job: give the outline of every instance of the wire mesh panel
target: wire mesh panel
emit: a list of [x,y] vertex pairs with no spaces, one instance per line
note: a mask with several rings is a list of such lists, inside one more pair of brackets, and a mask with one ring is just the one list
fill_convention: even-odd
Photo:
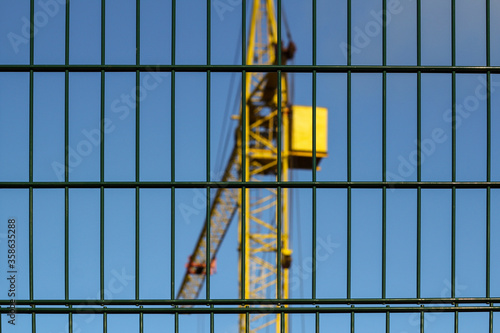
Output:
[[347,0],[343,1],[265,0],[160,1],[146,0],[24,0],[0,2],[0,241],[1,261],[0,332],[427,332],[500,332],[500,245],[500,111],[500,56],[499,29],[500,1],[496,0]]

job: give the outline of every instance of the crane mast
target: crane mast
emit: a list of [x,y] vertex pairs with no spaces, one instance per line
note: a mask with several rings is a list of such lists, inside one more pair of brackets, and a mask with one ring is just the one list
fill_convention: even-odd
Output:
[[[240,281],[240,288],[245,299],[259,299],[288,298],[288,267],[282,270],[278,265],[278,257],[285,253],[289,259],[291,252],[288,245],[288,189],[282,189],[280,194],[276,188],[261,189],[245,189],[244,220],[240,217],[240,268],[245,267],[244,276],[245,281]],[[246,181],[278,180],[277,173],[281,174],[281,181],[288,181],[288,116],[289,112],[287,75],[275,72],[263,73],[253,72],[246,75],[246,116],[241,128],[245,127],[245,148],[242,142],[238,143],[242,151],[246,150],[245,171]],[[252,9],[248,42],[247,65],[267,65],[285,63],[288,57],[293,57],[294,47],[292,43],[288,49],[282,49],[282,59],[278,62],[278,41],[274,1],[270,0],[255,0]],[[240,315],[240,332],[257,332],[266,328],[275,328],[277,332],[288,332],[285,318],[281,320],[280,315],[264,313],[249,315],[248,321],[245,315]],[[282,230],[278,231],[278,213]],[[281,139],[281,150],[277,147]],[[246,232],[241,232],[244,225]]]
[[[221,243],[236,213],[239,218],[239,246],[240,294],[243,299],[289,299],[289,271],[292,251],[289,246],[288,188],[238,188],[220,187],[217,191],[212,203],[210,212],[187,265],[186,272],[177,296],[178,299],[196,299],[205,281],[207,267],[212,269]],[[236,142],[222,178],[223,182],[240,181],[249,182],[272,181],[288,181],[290,168],[310,168],[312,164],[312,107],[298,107],[305,116],[294,126],[291,122],[292,107],[289,98],[287,74],[275,71],[266,73],[250,72],[245,74],[245,103],[240,107],[239,125],[236,130]],[[294,56],[295,46],[290,40],[288,46],[278,45],[274,0],[253,0],[247,52],[247,65],[263,65],[284,64]],[[265,312],[240,316],[240,332],[257,332],[266,328],[280,332],[288,332],[287,318]],[[326,156],[326,142],[317,151],[317,161]],[[317,139],[322,142],[326,137],[326,128]],[[299,128],[310,121],[310,128]],[[326,108],[321,121],[326,123]],[[290,131],[296,131],[299,135],[291,136]],[[210,235],[206,237],[209,223]],[[207,239],[211,242],[207,248]]]

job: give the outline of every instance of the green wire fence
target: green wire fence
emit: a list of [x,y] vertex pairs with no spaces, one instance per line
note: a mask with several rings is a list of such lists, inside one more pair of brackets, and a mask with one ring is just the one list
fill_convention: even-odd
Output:
[[[498,332],[500,326],[494,318],[500,310],[500,297],[491,296],[491,252],[491,211],[493,204],[491,190],[500,188],[500,182],[492,180],[492,111],[491,92],[492,74],[500,74],[500,67],[491,66],[491,0],[486,0],[486,66],[456,66],[456,0],[451,0],[451,66],[422,66],[422,0],[416,0],[417,48],[417,65],[390,66],[387,60],[387,24],[382,24],[382,65],[352,65],[352,13],[353,1],[347,0],[347,37],[348,53],[346,65],[317,65],[317,0],[312,0],[312,65],[246,65],[247,29],[243,23],[241,44],[242,56],[240,65],[214,65],[211,58],[212,16],[210,0],[206,0],[206,65],[176,65],[176,47],[180,41],[176,37],[176,0],[172,0],[171,15],[171,65],[145,65],[141,63],[140,0],[136,0],[136,50],[135,65],[106,65],[106,0],[101,0],[101,44],[100,65],[70,65],[70,1],[65,3],[65,65],[40,65],[34,63],[35,37],[34,26],[35,0],[30,0],[30,17],[31,27],[29,65],[0,65],[0,73],[13,72],[29,73],[29,181],[0,181],[0,189],[25,189],[29,191],[29,299],[16,299],[16,314],[31,316],[31,331],[36,332],[38,315],[61,314],[68,316],[68,332],[76,332],[73,326],[73,317],[78,314],[102,314],[102,332],[107,332],[108,318],[118,314],[138,314],[139,332],[144,332],[144,315],[168,314],[173,316],[174,332],[180,332],[179,314],[209,314],[210,332],[214,332],[216,317],[223,314],[245,314],[248,323],[250,315],[264,312],[280,314],[301,314],[314,316],[314,327],[308,327],[307,331],[336,331],[321,326],[322,316],[329,314],[347,314],[350,319],[350,332],[357,332],[356,317],[365,314],[385,314],[385,332],[392,332],[390,324],[392,315],[404,313],[418,315],[418,332],[424,332],[426,316],[436,313],[451,313],[454,319],[453,330],[459,332],[459,316],[467,312],[488,314],[488,333]],[[312,268],[311,299],[282,299],[279,290],[277,299],[252,300],[242,297],[231,299],[212,299],[210,292],[211,276],[206,272],[206,294],[199,300],[176,300],[176,270],[180,267],[175,259],[177,246],[176,233],[176,189],[206,189],[206,215],[210,213],[210,191],[222,186],[241,190],[244,205],[246,189],[272,188],[277,190],[279,202],[282,188],[310,189],[312,194],[311,238]],[[346,73],[347,101],[347,181],[322,181],[317,178],[316,135],[313,135],[313,168],[311,181],[281,181],[280,171],[276,182],[219,182],[211,179],[211,74],[224,73],[240,73],[243,81],[249,72],[277,72],[280,78],[283,72],[312,74],[313,133],[316,129],[317,75],[323,73]],[[34,74],[42,72],[64,73],[64,127],[65,165],[69,166],[69,87],[70,73],[81,72],[100,73],[100,114],[101,128],[105,127],[105,95],[106,73],[125,72],[135,73],[136,86],[140,86],[141,74],[150,71],[169,72],[171,81],[170,181],[141,181],[140,176],[140,91],[136,89],[135,148],[135,181],[106,181],[104,171],[106,135],[102,136],[100,143],[100,181],[70,181],[67,167],[62,182],[43,182],[34,180],[33,172],[34,156]],[[69,290],[69,193],[71,189],[98,189],[100,194],[100,300],[91,301],[71,298]],[[41,300],[35,298],[33,268],[33,193],[38,189],[64,189],[65,206],[64,241],[64,299]],[[105,227],[104,202],[106,189],[135,189],[135,295],[133,299],[116,300],[105,299]],[[170,293],[171,299],[144,299],[140,297],[140,189],[170,189]],[[177,181],[175,170],[176,144],[176,73],[206,73],[206,139],[206,181]],[[487,82],[487,170],[486,181],[458,181],[456,168],[457,150],[456,117],[457,74],[484,74]],[[352,298],[352,195],[356,189],[380,189],[382,194],[382,256],[381,298]],[[382,181],[352,181],[352,76],[357,73],[380,73],[382,78]],[[317,236],[317,197],[320,189],[345,189],[347,194],[347,241],[346,298],[319,298],[317,291]],[[387,76],[392,73],[416,73],[417,83],[417,147],[416,181],[387,181]],[[451,74],[452,90],[452,160],[451,181],[422,181],[422,75],[428,73]],[[485,297],[460,298],[456,293],[456,222],[457,191],[464,189],[481,189],[486,191],[486,266]],[[414,189],[417,197],[416,283],[415,298],[387,298],[387,191],[391,189]],[[422,222],[422,191],[429,189],[446,189],[451,191],[451,296],[440,298],[422,297],[421,284]],[[2,298],[0,302],[1,331],[8,331],[9,300]],[[247,22],[247,1],[242,0],[241,20]],[[241,90],[242,101],[247,99],[244,85]],[[388,0],[382,1],[383,11],[387,12]],[[277,10],[278,22],[282,21],[281,10]],[[244,107],[242,113],[243,120],[248,116]],[[281,8],[283,1],[277,0],[277,7]],[[278,210],[278,227],[282,221]],[[241,233],[248,232],[243,223]],[[246,218],[243,206],[241,219]],[[279,45],[281,27],[278,23]],[[205,233],[210,235],[210,223]],[[207,248],[207,263],[211,251]],[[247,137],[243,128],[242,138]],[[246,287],[242,277],[242,289]],[[250,307],[257,304],[265,307]]]

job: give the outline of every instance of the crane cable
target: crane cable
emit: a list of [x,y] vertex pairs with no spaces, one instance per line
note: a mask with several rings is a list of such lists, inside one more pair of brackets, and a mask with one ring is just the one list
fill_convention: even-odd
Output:
[[282,5],[281,3],[281,9],[283,21],[282,19],[283,24],[284,22],[286,34],[289,41],[290,41],[294,40],[292,38],[290,26],[289,27],[288,21],[284,7],[283,3]]
[[[282,22],[284,25],[287,38],[289,43],[294,41],[293,40],[290,27],[286,13],[284,4],[281,4]],[[292,105],[294,104],[295,77],[294,73],[290,73],[290,79],[289,100],[289,104]],[[294,65],[295,63],[295,58],[294,56],[291,60],[291,64]]]
[[[221,132],[227,135],[221,135],[219,139],[218,148],[216,156],[217,165],[216,170],[220,171],[222,168],[222,156],[223,152],[227,151],[230,136],[232,132],[228,128],[228,123],[230,111],[237,109],[236,105],[238,101],[238,92],[241,92],[241,81],[238,89],[234,95],[231,94],[231,89],[234,85],[236,73],[232,73],[229,86],[226,103],[226,107],[223,119],[223,124]],[[289,42],[293,41],[290,27],[284,6],[282,3],[281,7],[282,17],[282,21],[284,25],[287,38]],[[294,105],[295,76],[291,74],[289,94],[289,104]],[[236,44],[235,56],[232,62],[236,64],[239,54],[242,35],[242,24],[240,27],[240,32],[238,35],[238,40]],[[232,95],[234,96],[233,108],[230,107],[230,100]],[[295,62],[293,57],[291,60],[293,66]],[[224,143],[222,142],[224,137]]]
[[[302,225],[301,220],[301,215],[300,206],[301,202],[300,195],[300,191],[295,192],[295,189],[290,189],[290,200],[292,209],[289,220],[290,222],[290,231],[289,240],[290,248],[293,248],[293,244],[294,232],[297,236],[297,246],[298,258],[296,267],[300,270],[300,265],[304,263],[303,258],[303,253],[302,240],[300,226]],[[304,284],[301,282],[299,282],[299,297],[303,299],[304,297]],[[306,332],[305,325],[305,321],[304,314],[301,314],[300,317],[302,332]],[[290,180],[294,182],[294,172],[290,172]],[[290,274],[292,274],[292,270],[294,266],[292,265],[290,270]],[[293,209],[293,208],[295,208],[295,215]],[[298,274],[302,273],[299,270]]]
[[[296,216],[292,210],[290,217],[290,227],[289,244],[290,248],[293,248],[294,228],[296,228],[297,241],[298,245],[298,258],[299,266],[303,261],[303,257],[302,240],[300,226],[303,224],[299,221],[301,220],[300,203],[301,203],[299,190],[294,196],[295,190],[290,188],[290,201],[295,208],[296,212]],[[282,16],[287,38],[289,43],[293,41],[290,28],[284,6],[282,3],[281,8]],[[294,73],[290,73],[290,86],[288,90],[290,106],[294,104],[295,78]],[[300,316],[302,332],[306,332],[304,313]],[[304,298],[304,284],[300,282],[300,298]],[[294,181],[294,172],[290,169],[290,180]],[[291,64],[295,65],[295,56],[291,60]],[[290,333],[292,330],[292,325],[290,325]],[[294,222],[293,216],[297,217]]]
[[[235,76],[236,78],[236,73],[232,72],[230,79],[226,102],[226,107],[224,112],[222,129],[221,129],[216,157],[217,164],[215,169],[218,171],[222,171],[222,164],[223,156],[224,152],[227,152],[228,145],[230,140],[229,139],[232,132],[228,129],[228,124],[230,117],[231,110],[236,110],[236,104],[238,100],[238,91],[241,92],[241,81],[239,87],[235,94],[231,90],[234,86]],[[242,27],[240,27],[240,32],[238,35],[238,40],[236,44],[235,57],[234,55],[233,63],[236,64],[239,54],[242,35]],[[230,101],[232,96],[234,96],[234,100],[232,108],[230,105]]]
[[[300,197],[300,191],[296,192],[292,189],[290,189],[290,201],[295,209],[297,214],[294,214],[293,209],[290,215],[290,231],[289,240],[290,248],[293,248],[294,228],[298,229],[295,232],[297,236],[298,264],[296,267],[300,267],[300,265],[303,261],[303,257],[302,240],[300,226],[301,226],[300,205],[301,202]],[[282,3],[281,10],[282,16],[288,42],[291,43],[293,40],[285,9]],[[295,78],[294,73],[290,73],[290,85],[288,90],[290,107],[294,104]],[[302,332],[306,332],[304,314],[300,316]],[[304,287],[303,283],[300,283],[300,298],[304,298]],[[290,180],[294,181],[294,172],[290,169]],[[295,65],[295,56],[291,60],[291,64]],[[290,325],[290,332],[292,327]]]

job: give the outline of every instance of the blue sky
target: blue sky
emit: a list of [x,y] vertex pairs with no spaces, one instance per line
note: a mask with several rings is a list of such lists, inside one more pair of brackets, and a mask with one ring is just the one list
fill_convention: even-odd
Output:
[[[140,79],[140,181],[169,181],[171,173],[170,128],[175,125],[175,181],[206,180],[206,73],[177,73],[175,79],[175,124],[171,124],[171,74],[143,72]],[[170,207],[170,189],[140,190],[140,298],[170,298],[170,214],[175,208],[176,224],[176,291],[184,273],[184,267],[205,219],[204,192],[196,189],[176,189],[176,207]],[[355,73],[351,80],[352,150],[352,181],[382,181],[382,157],[383,74]],[[34,294],[36,299],[64,299],[64,190],[35,189],[34,194]],[[69,113],[70,181],[98,181],[100,156],[99,120],[100,116],[100,73],[69,73]],[[351,297],[382,297],[382,189],[353,189],[352,194],[352,262]],[[69,195],[70,299],[99,299],[99,190],[71,189]],[[104,177],[106,181],[131,181],[135,179],[135,73],[105,73],[105,105],[106,124]],[[114,299],[134,299],[135,241],[135,190],[105,190],[105,294]],[[318,298],[345,298],[347,294],[347,191],[342,189],[320,189],[317,193],[318,250],[317,293]],[[416,181],[417,74],[387,74],[386,180]],[[486,297],[486,190],[466,190],[456,191],[456,296]],[[64,163],[64,73],[34,73],[34,181],[62,181],[60,165]],[[456,74],[457,129],[456,179],[460,181],[486,181],[487,131],[485,74]],[[387,190],[387,297],[416,297],[417,191],[413,189]],[[452,177],[451,74],[422,74],[422,181],[450,181]],[[451,190],[422,189],[422,297],[451,297]],[[0,182],[28,180],[29,73],[0,73]],[[328,108],[328,158],[322,159],[318,180],[347,181],[347,75],[342,73],[321,73],[317,75],[317,105]],[[235,123],[227,118],[239,110],[233,107],[241,77],[238,73],[211,73],[211,180],[219,180],[230,150],[221,148],[220,140],[229,137],[228,147],[232,148]],[[311,246],[312,190],[294,190],[291,233],[293,250],[291,298],[311,297],[312,275],[310,268]],[[69,64],[101,64],[100,0],[72,0],[70,10]],[[456,0],[456,64],[462,66],[486,66],[485,0]],[[171,1],[141,0],[141,64],[171,64]],[[352,65],[382,65],[381,1],[352,0]],[[211,64],[238,64],[241,60],[241,1],[217,0],[211,2]],[[451,65],[451,0],[422,0],[422,65]],[[388,1],[387,58],[388,65],[417,65],[416,0],[412,0]],[[177,1],[176,64],[206,64],[206,1]],[[317,64],[345,65],[347,1],[317,0]],[[135,0],[106,0],[106,64],[135,64]],[[36,1],[35,64],[64,64],[64,38],[65,12],[62,0]],[[25,23],[29,15],[29,0],[0,0],[0,64],[29,64],[29,54]],[[29,298],[28,229],[28,190],[0,189],[0,220],[15,218],[18,222],[18,299]],[[212,276],[212,298],[235,298],[238,294],[237,250],[237,223],[233,223],[218,255],[218,273]],[[309,0],[282,0],[297,48],[294,64],[312,64],[312,6]],[[500,237],[500,190],[491,190],[491,296],[500,297],[500,269],[494,263],[500,259],[500,246],[494,241]],[[500,75],[492,75],[491,181],[500,181]],[[491,0],[491,65],[500,65],[500,0]],[[295,74],[294,103],[300,105],[312,105],[312,74]],[[385,314],[358,314],[355,319],[356,332],[385,332]],[[459,332],[484,332],[488,324],[488,314],[459,314]],[[138,332],[138,315],[109,315],[108,332]],[[425,332],[453,331],[453,314],[426,315]],[[391,332],[419,332],[419,327],[413,314],[391,314]],[[37,332],[65,332],[66,316],[38,315]],[[209,316],[180,316],[180,331],[209,331]],[[319,319],[322,332],[335,325],[340,332],[349,331],[350,315],[326,314]],[[74,315],[80,332],[100,332],[103,316]],[[173,326],[172,315],[145,316],[145,332]],[[28,332],[31,326],[29,316],[18,315],[16,327],[10,326],[2,315],[2,332]],[[216,332],[235,332],[237,315],[216,315]],[[294,333],[314,326],[314,315],[291,315]],[[293,171],[293,180],[311,180],[311,171]],[[0,230],[1,252],[6,253],[5,230]],[[7,282],[1,279],[0,290],[7,290]],[[495,313],[495,331],[499,332],[498,317]]]

